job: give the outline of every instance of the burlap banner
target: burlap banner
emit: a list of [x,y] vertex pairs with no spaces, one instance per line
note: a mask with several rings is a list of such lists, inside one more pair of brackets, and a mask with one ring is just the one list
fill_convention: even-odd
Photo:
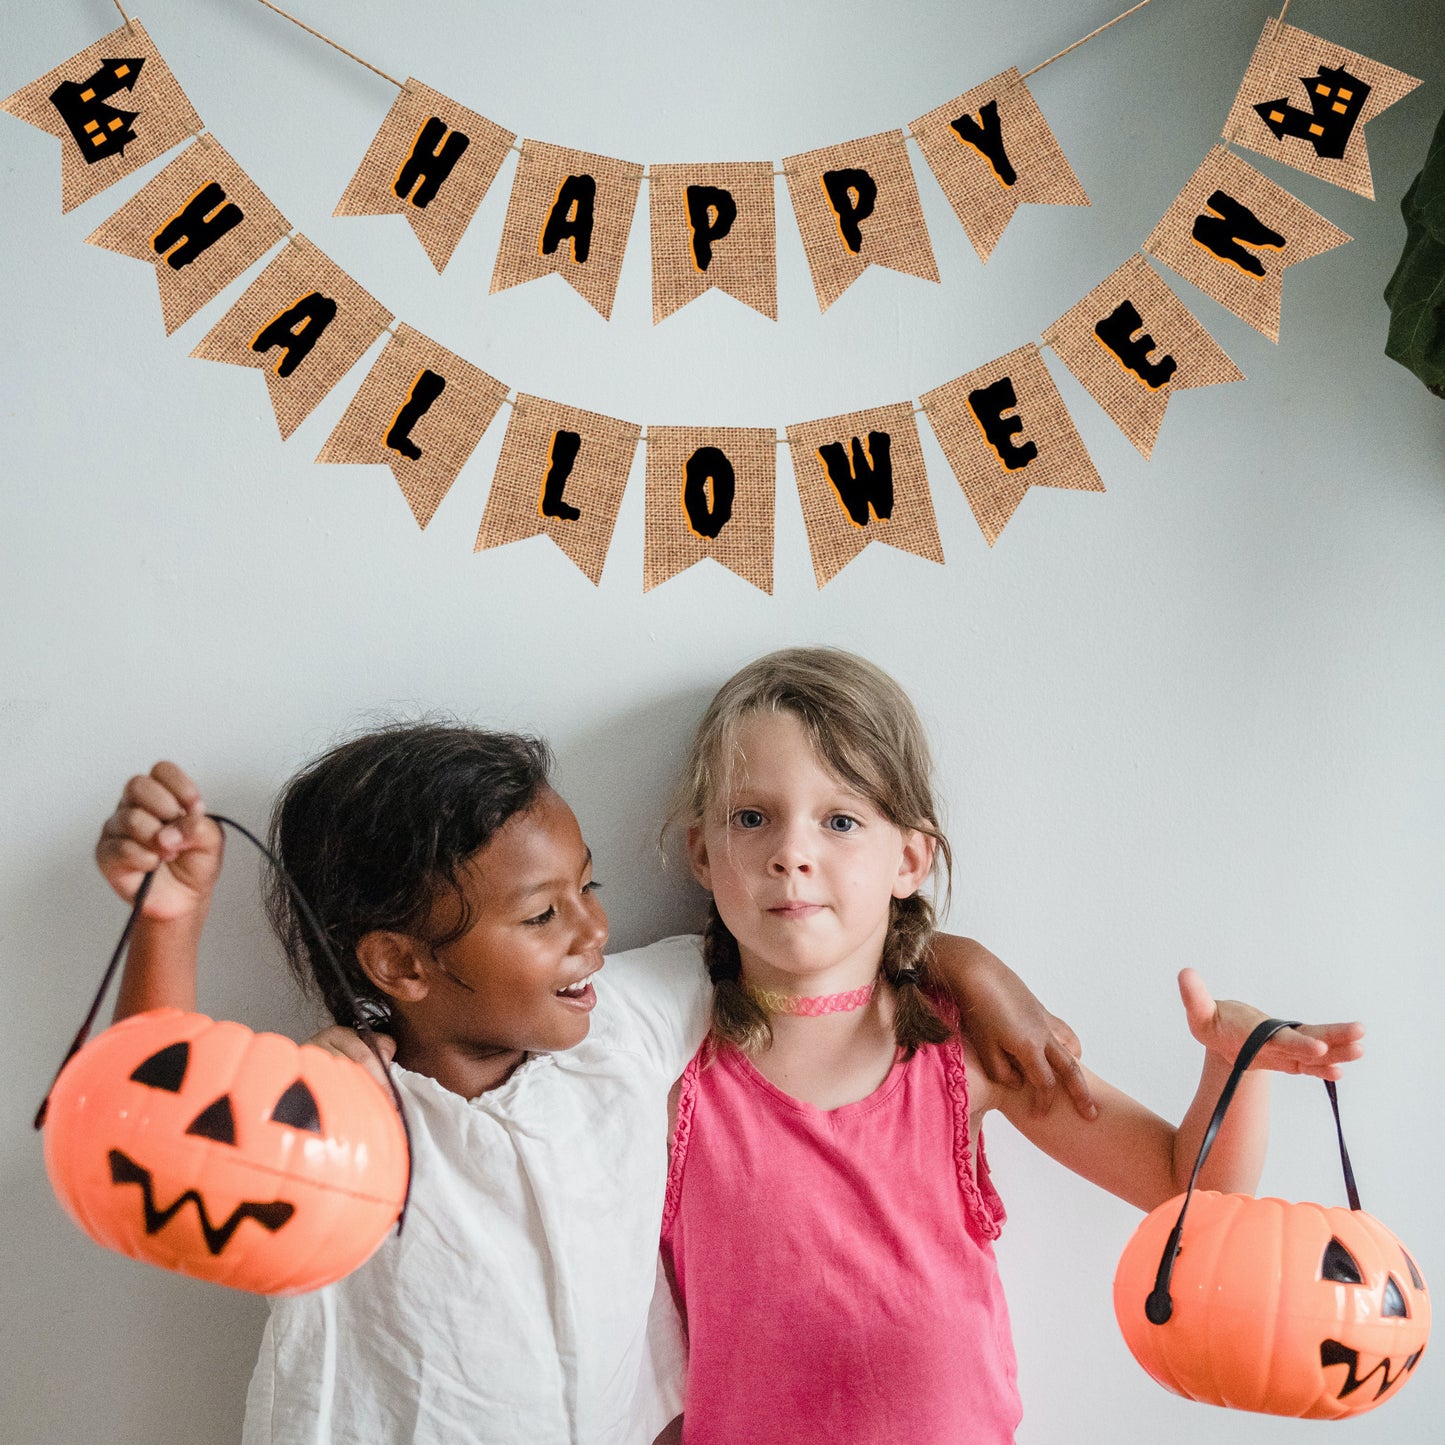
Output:
[[282,439],[286,439],[361,358],[390,323],[392,315],[305,237],[294,237],[191,353],[193,357],[262,370]]
[[1017,68],[1012,68],[912,122],[910,130],[981,260],[986,262],[1018,206],[1024,203],[1088,206],[1089,200]]
[[640,187],[642,168],[627,162],[529,140],[524,140],[490,287],[493,293],[554,273],[562,276],[605,318],[609,319]]
[[771,162],[650,166],[649,173],[654,325],[714,286],[773,320],[777,320],[776,239],[773,167]]
[[990,547],[995,543],[1031,485],[1102,492],[1104,487],[1036,345],[1029,344],[923,395],[921,404]]
[[89,236],[87,242],[152,264],[156,271],[166,334],[174,332],[290,232],[290,224],[212,135],[206,134],[179,155],[127,203]]
[[872,542],[884,543],[940,564],[944,561],[912,404],[900,403],[789,426],[786,431],[819,590]]
[[1351,237],[1222,146],[1215,146],[1143,245],[1143,250],[1159,259],[1277,343],[1279,339],[1283,270],[1347,242]]
[[390,467],[419,527],[425,528],[507,396],[507,386],[406,325],[400,323],[316,459],[320,463],[384,464]]
[[777,439],[772,429],[650,426],[647,433],[644,591],[650,590],[708,556],[767,593],[772,593]]
[[139,22],[133,19],[1,102],[0,108],[61,140],[62,209],[66,213],[202,129],[204,124]]
[[790,157],[783,164],[820,309],[825,312],[871,263],[937,282],[939,278],[903,134],[898,130]]
[[1146,261],[1137,253],[1042,334],[1044,338],[1144,457],[1149,458],[1173,391],[1243,380],[1245,376]]
[[641,430],[634,424],[528,395],[519,395],[509,421],[474,549],[478,551],[546,534],[595,586],[599,582]]
[[1267,22],[1224,126],[1223,138],[1372,199],[1374,192],[1363,126],[1421,84],[1418,79],[1271,18]]
[[335,216],[404,215],[438,273],[444,270],[515,140],[515,136],[489,120],[409,77],[335,209]]

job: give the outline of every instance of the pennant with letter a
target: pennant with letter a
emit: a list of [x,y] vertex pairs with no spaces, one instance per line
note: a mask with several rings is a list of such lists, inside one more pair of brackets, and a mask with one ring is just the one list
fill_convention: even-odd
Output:
[[286,440],[361,358],[393,320],[391,314],[306,238],[297,236],[284,248],[191,353],[193,357],[262,370],[282,438]]
[[1012,68],[912,122],[910,129],[981,260],[986,262],[1019,204],[1028,203],[1088,206],[1089,200],[1017,68]]
[[901,129],[786,158],[783,165],[821,311],[826,311],[871,263],[938,283],[939,277],[904,139]]
[[1156,257],[1275,342],[1279,340],[1284,269],[1348,242],[1352,238],[1241,159],[1216,144],[1142,247],[1145,252]]
[[527,139],[523,143],[490,287],[493,293],[554,273],[563,276],[605,319],[610,315],[638,196],[643,168],[629,163]]
[[404,215],[438,273],[445,268],[516,138],[512,133],[409,77],[335,209],[334,216]]
[[1030,486],[1038,485],[1101,492],[1105,489],[1036,345],[1031,343],[922,396],[921,404],[990,547],[996,542]]
[[765,592],[772,593],[777,439],[772,429],[649,426],[647,433],[644,591],[649,591],[708,556]]
[[546,534],[595,586],[599,583],[640,434],[638,425],[533,396],[519,395],[509,420],[474,550],[479,551]]
[[133,19],[0,103],[0,108],[60,139],[62,150],[62,209],[66,213],[204,128],[202,121],[138,20]]
[[86,239],[88,243],[148,262],[155,266],[166,335],[174,332],[290,232],[290,224],[217,141],[207,133],[182,153]]
[[773,163],[735,163],[649,166],[654,325],[714,286],[770,318],[777,320],[776,241]]
[[1044,339],[1142,454],[1149,458],[1171,395],[1179,390],[1244,380],[1238,368],[1141,255],[1137,253],[1042,334]]
[[818,589],[823,587],[872,542],[881,542],[941,564],[944,560],[912,405],[901,403],[786,427]]
[[1420,80],[1272,18],[1267,20],[1224,127],[1223,139],[1263,154],[1373,200],[1374,193],[1364,129],[1368,122],[1416,88]]
[[420,528],[425,528],[507,396],[507,386],[403,323],[399,324],[316,459],[318,463],[384,464],[389,466]]

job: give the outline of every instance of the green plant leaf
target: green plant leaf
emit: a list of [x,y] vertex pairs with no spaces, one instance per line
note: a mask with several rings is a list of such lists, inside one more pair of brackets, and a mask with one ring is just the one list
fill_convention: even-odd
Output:
[[1401,259],[1383,294],[1392,312],[1385,353],[1414,372],[1435,394],[1445,396],[1445,115],[1441,118],[1431,142],[1425,165],[1402,199],[1402,210],[1407,226],[1407,238]]

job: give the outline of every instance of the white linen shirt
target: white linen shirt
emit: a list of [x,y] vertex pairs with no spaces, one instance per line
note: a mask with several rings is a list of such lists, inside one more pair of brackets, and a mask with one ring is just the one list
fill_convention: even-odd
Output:
[[597,1000],[587,1038],[572,1050],[530,1057],[499,1087],[468,1101],[421,1074],[395,1069],[410,1121],[414,1181],[403,1234],[391,1234],[372,1258],[344,1280],[305,1295],[274,1298],[247,1400],[243,1445],[648,1445],[680,1409],[684,1349],[670,1294],[659,1279],[659,1232],[667,1165],[667,1093],[706,1033],[710,992],[696,937],[678,937],[610,958],[594,982]]

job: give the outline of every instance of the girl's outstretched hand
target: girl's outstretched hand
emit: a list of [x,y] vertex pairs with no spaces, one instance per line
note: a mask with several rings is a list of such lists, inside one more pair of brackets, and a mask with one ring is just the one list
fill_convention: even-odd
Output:
[[[1357,1022],[1303,1026],[1281,1030],[1261,1050],[1252,1067],[1333,1080],[1340,1077],[1341,1065],[1362,1056],[1364,1027]],[[1185,967],[1177,978],[1191,1034],[1209,1051],[1231,1065],[1252,1030],[1269,1016],[1252,1006],[1233,1000],[1214,1000],[1197,971]]]

